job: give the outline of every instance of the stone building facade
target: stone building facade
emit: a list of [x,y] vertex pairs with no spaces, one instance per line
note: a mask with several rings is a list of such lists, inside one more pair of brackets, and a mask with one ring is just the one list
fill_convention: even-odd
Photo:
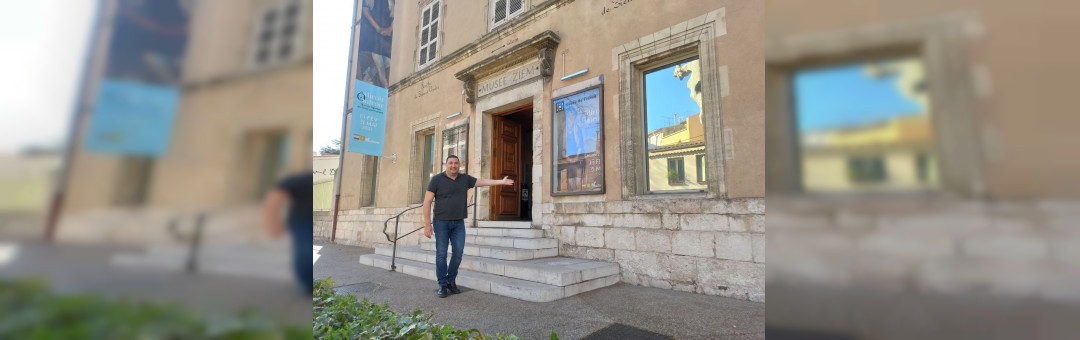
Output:
[[[169,219],[179,215],[212,212],[220,222],[218,228],[233,229],[239,220],[244,229],[236,234],[259,235],[257,204],[281,176],[311,168],[312,106],[312,2],[305,0],[243,0],[239,1],[191,1],[189,35],[180,78],[181,93],[167,152],[156,158],[87,152],[81,139],[76,143],[58,235],[60,239],[142,243],[168,240],[164,230]],[[109,22],[117,13],[114,1],[106,1],[101,22]],[[102,73],[104,59],[99,57],[90,68],[90,80]],[[103,29],[97,39],[99,46],[108,46],[108,29]],[[86,130],[90,115],[82,114],[77,127]],[[96,93],[92,85],[86,93]],[[270,39],[261,38],[271,31]]]
[[[1067,4],[1049,1],[1022,3],[950,1],[869,1],[854,7],[846,1],[768,1],[766,26],[767,130],[769,208],[769,292],[783,301],[768,309],[770,324],[840,332],[856,337],[943,338],[993,337],[1002,334],[1035,334],[1045,338],[1071,337],[1075,332],[1074,316],[1054,319],[1047,306],[1074,306],[1080,299],[1080,255],[1077,251],[1080,183],[1074,179],[1080,163],[1059,157],[1076,149],[1075,116],[1063,113],[1072,105],[1071,96],[1043,90],[1070,86],[1069,62],[1060,56],[1076,54],[1072,48],[1054,43],[1077,25],[1065,15]],[[928,105],[933,138],[922,138],[939,158],[932,165],[933,182],[886,192],[850,188],[826,193],[810,190],[800,169],[806,154],[798,149],[795,76],[799,71],[857,63],[869,63],[913,57],[927,70],[920,87]],[[1041,315],[1025,321],[1025,315]]]
[[[361,263],[391,266],[384,222],[409,208],[420,205],[428,174],[439,173],[450,149],[462,157],[464,172],[480,178],[512,177],[518,183],[512,188],[470,190],[469,237],[463,269],[562,286],[562,293],[526,298],[544,301],[618,282],[764,302],[765,247],[764,152],[763,3],[750,1],[593,2],[558,0],[396,2],[385,143],[382,158],[344,151],[339,210],[335,227],[333,213],[316,213],[316,237],[342,243],[376,247],[376,258],[361,259]],[[695,121],[695,151],[704,157],[684,157],[694,187],[650,190],[647,132],[683,122],[692,115]],[[417,232],[400,239],[397,262],[405,273],[431,278],[431,244]],[[485,257],[517,257],[539,261],[554,255],[571,262],[547,270],[548,276],[517,275],[513,263],[497,262]],[[599,116],[566,120],[561,100],[598,90]],[[668,86],[690,108],[683,111],[648,108],[644,98],[661,94],[650,75],[675,84]],[[397,226],[401,235],[421,227],[422,216],[416,208],[401,215]],[[578,265],[599,268],[572,273],[582,281],[553,280],[551,275]],[[595,128],[600,134],[586,134],[584,142],[576,141],[577,125]],[[499,293],[500,282],[492,281],[479,289]],[[412,256],[416,266],[402,265],[402,256]],[[522,244],[537,244],[524,254]],[[489,248],[504,243],[515,247]],[[436,50],[432,59],[432,34]],[[395,220],[387,228],[393,234]]]

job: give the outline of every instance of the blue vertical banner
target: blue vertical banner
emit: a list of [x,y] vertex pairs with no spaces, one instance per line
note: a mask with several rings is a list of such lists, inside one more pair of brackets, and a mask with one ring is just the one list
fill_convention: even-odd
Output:
[[356,52],[357,58],[355,73],[352,120],[350,126],[350,131],[346,151],[382,157],[383,152],[388,93],[389,81],[389,71],[395,0],[357,0],[356,5],[360,12],[357,21],[359,22],[357,48]]
[[353,100],[353,110],[347,149],[351,152],[360,153],[376,156],[382,156],[383,152],[386,117],[386,106],[388,94],[387,89],[362,82],[355,81],[356,94]]
[[152,1],[115,0],[115,15],[110,23],[112,34],[109,40],[104,76],[98,85],[84,146],[89,152],[158,157],[167,151],[180,96],[180,79],[182,62],[188,39],[188,26],[193,2],[181,0],[158,0]]

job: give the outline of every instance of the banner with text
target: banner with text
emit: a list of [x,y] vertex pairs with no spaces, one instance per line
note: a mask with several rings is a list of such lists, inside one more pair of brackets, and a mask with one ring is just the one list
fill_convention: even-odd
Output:
[[167,151],[180,95],[179,83],[183,58],[188,39],[188,26],[193,2],[180,0],[143,1],[115,0],[115,12],[110,23],[112,35],[109,39],[104,76],[99,83],[84,146],[88,151],[102,153],[148,156],[160,156]]
[[383,152],[386,117],[386,106],[388,94],[386,89],[359,81],[355,81],[356,93],[353,99],[353,114],[350,127],[350,135],[348,139],[348,151],[382,157]]

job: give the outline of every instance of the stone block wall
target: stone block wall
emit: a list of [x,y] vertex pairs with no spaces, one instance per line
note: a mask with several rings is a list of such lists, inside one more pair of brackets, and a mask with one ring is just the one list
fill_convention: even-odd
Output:
[[823,200],[775,198],[769,214],[769,244],[773,261],[768,273],[769,283],[822,286],[837,288],[865,288],[898,292],[1044,299],[1048,301],[1080,301],[1080,202],[985,201],[911,198],[846,202]]
[[608,261],[620,264],[623,283],[764,302],[765,256],[765,200],[761,198],[723,200],[712,199],[690,200],[660,199],[602,202],[547,203],[542,205],[542,223],[548,237],[559,239],[561,256]]

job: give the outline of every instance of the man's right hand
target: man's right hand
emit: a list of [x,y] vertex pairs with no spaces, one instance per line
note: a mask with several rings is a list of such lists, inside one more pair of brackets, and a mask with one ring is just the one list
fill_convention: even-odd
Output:
[[429,223],[424,226],[424,235],[425,237],[430,239],[432,236],[433,232],[432,225]]

